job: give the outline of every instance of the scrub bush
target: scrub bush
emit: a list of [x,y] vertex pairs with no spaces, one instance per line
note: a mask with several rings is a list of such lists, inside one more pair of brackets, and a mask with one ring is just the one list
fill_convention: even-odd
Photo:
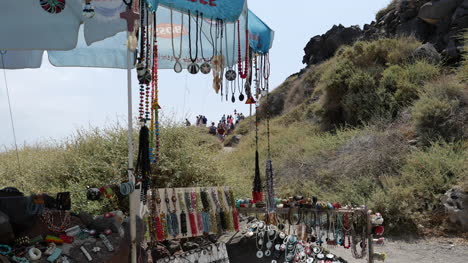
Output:
[[[21,172],[18,171],[15,151],[8,151],[0,153],[0,188],[11,186],[18,188],[27,195],[31,193],[55,193],[63,191],[69,191],[84,190],[88,187],[99,187],[110,184],[117,184],[127,179],[127,133],[125,128],[118,124],[102,129],[94,128],[78,130],[75,135],[61,142],[44,143],[33,146],[25,146],[20,149],[19,154],[21,162]],[[159,167],[155,174],[155,181],[158,186],[180,187],[198,185],[223,185],[219,179],[214,157],[220,152],[221,147],[217,139],[207,134],[207,130],[193,127],[188,128],[168,124],[161,128],[161,154]],[[90,202],[86,200],[86,192],[72,193],[72,204],[74,212],[83,210],[93,213],[99,213],[116,209],[120,209],[124,211],[128,209],[128,199],[118,196],[98,202]],[[134,130],[135,142],[137,142],[138,131]],[[136,158],[137,148],[133,154]]]
[[412,114],[414,123],[417,133],[426,144],[432,141],[440,139],[447,141],[447,142],[460,140],[466,137],[468,133],[466,126],[468,123],[468,88],[459,82],[454,78],[445,78],[437,82],[427,85],[425,90],[421,94],[421,98],[416,102],[412,108]]

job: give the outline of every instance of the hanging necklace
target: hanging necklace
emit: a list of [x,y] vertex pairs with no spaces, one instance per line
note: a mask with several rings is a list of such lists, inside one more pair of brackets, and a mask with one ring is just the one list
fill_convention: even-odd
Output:
[[175,53],[174,38],[174,33],[173,14],[173,10],[171,9],[170,8],[171,26],[171,40],[172,46],[173,56],[175,60],[174,68],[173,68],[176,73],[180,73],[182,70],[182,65],[180,61],[182,54],[182,47],[184,19],[184,14],[185,13],[181,12],[181,22],[180,33],[179,54],[177,57]]
[[201,191],[200,195],[203,208],[202,214],[203,220],[204,232],[206,233],[210,233],[210,222],[211,220],[209,212],[210,210],[210,203],[208,199],[208,196],[206,192],[206,189],[202,189],[204,190],[199,190]]
[[197,221],[197,227],[199,232],[202,233],[203,233],[204,229],[203,228],[203,222],[201,210],[202,210],[201,203],[201,199],[200,201],[199,195],[195,189],[192,193],[191,191],[191,196],[192,204],[196,213]]
[[[215,54],[212,60],[213,82],[213,88],[217,94],[221,89],[221,97],[222,95],[222,85],[223,75],[224,63],[224,59],[222,56],[222,45],[223,25],[222,27],[223,21],[216,18],[215,38],[214,40]],[[220,45],[218,47],[218,45],[220,41]],[[221,41],[218,40],[221,38]]]
[[242,79],[246,79],[248,74],[249,64],[249,42],[248,31],[246,28],[245,33],[246,40],[245,55],[245,64],[244,66],[242,61],[241,46],[241,39],[240,34],[241,36],[240,29],[240,23],[239,19],[237,23],[238,41],[238,69],[239,75]]
[[178,195],[179,205],[181,210],[180,217],[181,234],[184,236],[187,236],[187,221],[186,214],[184,211],[184,209],[186,206],[184,202],[184,193],[180,192],[176,195]]
[[164,189],[164,193],[166,208],[166,233],[167,233],[166,237],[170,235],[173,235],[172,226],[172,221],[170,209],[170,200],[168,196],[167,188]]
[[197,10],[196,15],[196,24],[195,53],[195,57],[192,56],[191,29],[191,21],[192,19],[189,10],[188,14],[189,18],[189,51],[190,59],[192,63],[187,67],[188,71],[192,74],[197,74],[199,71],[199,66],[196,62],[198,58],[198,46],[199,30],[198,26],[199,20],[199,14]]
[[174,187],[172,190],[171,202],[172,200],[173,209],[170,214],[171,218],[172,228],[172,233],[174,237],[177,237],[179,234],[179,224],[177,216],[177,207],[176,205],[177,199]]
[[257,258],[263,258],[264,255],[263,250],[263,246],[265,233],[264,229],[264,224],[262,224],[263,227],[261,228],[259,227],[257,231],[256,240],[256,244],[257,250],[258,250],[256,254]]
[[210,20],[210,37],[211,41],[210,44],[212,47],[212,54],[211,58],[207,59],[204,57],[203,40],[202,36],[203,32],[202,28],[204,23],[203,17],[203,13],[201,14],[200,33],[200,42],[201,52],[201,56],[204,62],[202,63],[200,67],[200,71],[204,74],[209,74],[211,71],[211,67],[210,63],[212,60],[215,54],[215,48],[213,34],[212,29],[213,23],[214,22]]
[[185,201],[189,215],[190,227],[191,232],[192,236],[197,236],[198,234],[195,215],[192,203],[191,194],[188,190],[184,194]]
[[44,223],[46,223],[47,226],[49,230],[53,232],[58,233],[64,232],[68,227],[69,229],[70,222],[71,216],[70,218],[70,213],[67,211],[57,210],[59,219],[55,225],[53,220],[54,216],[50,209],[45,209],[42,215],[42,219]]
[[227,24],[225,24],[225,30],[226,36],[225,40],[226,44],[226,64],[229,65],[228,69],[225,74],[225,77],[227,81],[233,81],[236,79],[237,75],[233,68],[235,52],[235,27],[234,30],[233,40],[232,55],[232,61],[230,60],[229,53],[228,45],[227,32]]

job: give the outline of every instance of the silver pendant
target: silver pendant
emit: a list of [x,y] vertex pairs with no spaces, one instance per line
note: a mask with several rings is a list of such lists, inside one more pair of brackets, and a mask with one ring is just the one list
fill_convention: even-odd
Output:
[[199,71],[199,65],[195,63],[190,63],[192,64],[189,64],[187,68],[189,72],[189,73],[193,74],[197,74]]
[[269,240],[266,244],[266,248],[269,249],[272,247],[273,243],[270,241]]
[[235,71],[231,69],[227,70],[225,74],[225,78],[229,81],[234,81],[236,79],[237,75]]
[[259,250],[259,252],[258,250],[256,254],[257,258],[262,258],[263,256],[263,252]]
[[202,64],[201,64],[200,68],[200,72],[204,74],[209,74],[211,71],[211,65],[209,63],[205,62]]
[[266,252],[264,253],[266,257],[269,257],[271,255],[271,251],[270,250],[266,250],[268,251],[264,251]]
[[273,263],[277,263],[277,260],[274,259],[270,262]]
[[174,68],[173,68],[176,73],[178,73],[182,72],[182,64],[178,61],[176,61],[175,65],[174,63]]
[[259,239],[258,241],[258,245],[262,246],[263,244],[263,239]]
[[314,259],[313,258],[309,258],[305,261],[308,263],[313,263],[314,261]]

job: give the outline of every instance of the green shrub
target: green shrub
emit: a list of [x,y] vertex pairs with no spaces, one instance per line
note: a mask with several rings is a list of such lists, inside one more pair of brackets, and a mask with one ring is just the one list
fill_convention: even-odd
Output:
[[410,59],[414,50],[422,44],[414,38],[389,38],[372,41],[359,41],[354,44],[355,45],[342,47],[337,53],[338,54],[337,59],[347,59],[354,63],[356,66],[364,68],[371,67],[388,66],[408,62]]
[[[63,191],[69,191],[84,190],[88,187],[99,187],[110,184],[117,184],[127,179],[127,130],[118,124],[111,127],[102,129],[94,128],[86,130],[82,129],[78,130],[75,135],[60,143],[46,143],[35,146],[26,146],[20,149],[19,154],[21,162],[21,173],[18,169],[15,152],[11,151],[0,153],[0,188],[8,186],[16,187],[26,194],[35,193],[55,193]],[[155,176],[157,185],[177,186],[210,185],[220,185],[215,158],[222,148],[216,138],[207,134],[207,129],[201,129],[167,125],[161,128],[161,154],[160,163]],[[86,192],[72,192],[73,211],[85,210],[92,213],[100,213],[118,208],[124,211],[128,209],[128,200],[118,196],[98,202],[91,202],[86,199]],[[138,131],[134,130],[135,142],[137,142]]]
[[391,115],[394,116],[403,108],[410,106],[414,100],[418,98],[420,92],[426,81],[434,80],[440,73],[440,68],[425,61],[415,61],[417,62],[404,65],[393,65],[387,68],[382,74],[380,82],[380,93],[387,98],[385,101],[386,107],[391,110]]
[[354,126],[363,124],[368,121],[374,116],[379,114],[380,110],[379,107],[380,103],[380,99],[376,91],[376,83],[373,77],[366,72],[357,70],[347,81],[348,90],[344,99],[343,100],[343,107],[345,118],[347,123]]
[[[391,222],[391,228],[397,231],[408,231],[420,224],[425,227],[431,227],[432,215],[443,209],[440,201],[440,197],[468,172],[468,168],[466,164],[468,160],[468,155],[459,144],[443,144],[434,144],[426,150],[420,149],[413,151],[408,157],[406,163],[401,170],[401,177],[387,178],[386,187],[383,191],[377,192],[373,205],[377,210],[381,211],[388,222]],[[439,224],[443,222],[436,222]]]
[[447,141],[455,141],[461,139],[468,134],[465,127],[468,122],[468,89],[464,85],[459,83],[453,78],[447,78],[427,86],[425,90],[421,95],[421,98],[416,102],[412,108],[412,114],[415,127],[418,134],[425,144],[426,143],[440,139]]

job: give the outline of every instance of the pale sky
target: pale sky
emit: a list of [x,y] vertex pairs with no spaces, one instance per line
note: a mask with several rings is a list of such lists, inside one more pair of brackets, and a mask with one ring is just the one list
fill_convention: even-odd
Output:
[[[17,137],[19,145],[50,141],[59,141],[73,134],[76,129],[92,126],[107,126],[118,120],[125,124],[127,113],[126,70],[74,68],[57,68],[50,65],[44,56],[42,68],[38,69],[10,70],[6,71]],[[335,24],[343,24],[344,26],[357,25],[361,26],[372,21],[377,11],[386,6],[390,0],[330,0],[326,1],[312,0],[249,0],[249,8],[275,31],[275,39],[270,53],[271,67],[270,87],[277,87],[285,78],[305,67],[302,63],[303,49],[312,36],[323,34]],[[159,74],[160,100],[164,115],[172,117],[181,122],[187,115],[193,124],[196,115],[204,114],[210,122],[218,120],[224,114],[232,114],[234,108],[248,116],[249,107],[240,102],[221,102],[219,95],[215,94],[211,86],[212,77],[198,74],[194,76],[186,73],[177,74],[170,70],[161,70]],[[9,115],[3,71],[0,69],[0,151],[13,146],[13,135]],[[137,108],[138,90],[135,78],[133,108],[135,113]]]

